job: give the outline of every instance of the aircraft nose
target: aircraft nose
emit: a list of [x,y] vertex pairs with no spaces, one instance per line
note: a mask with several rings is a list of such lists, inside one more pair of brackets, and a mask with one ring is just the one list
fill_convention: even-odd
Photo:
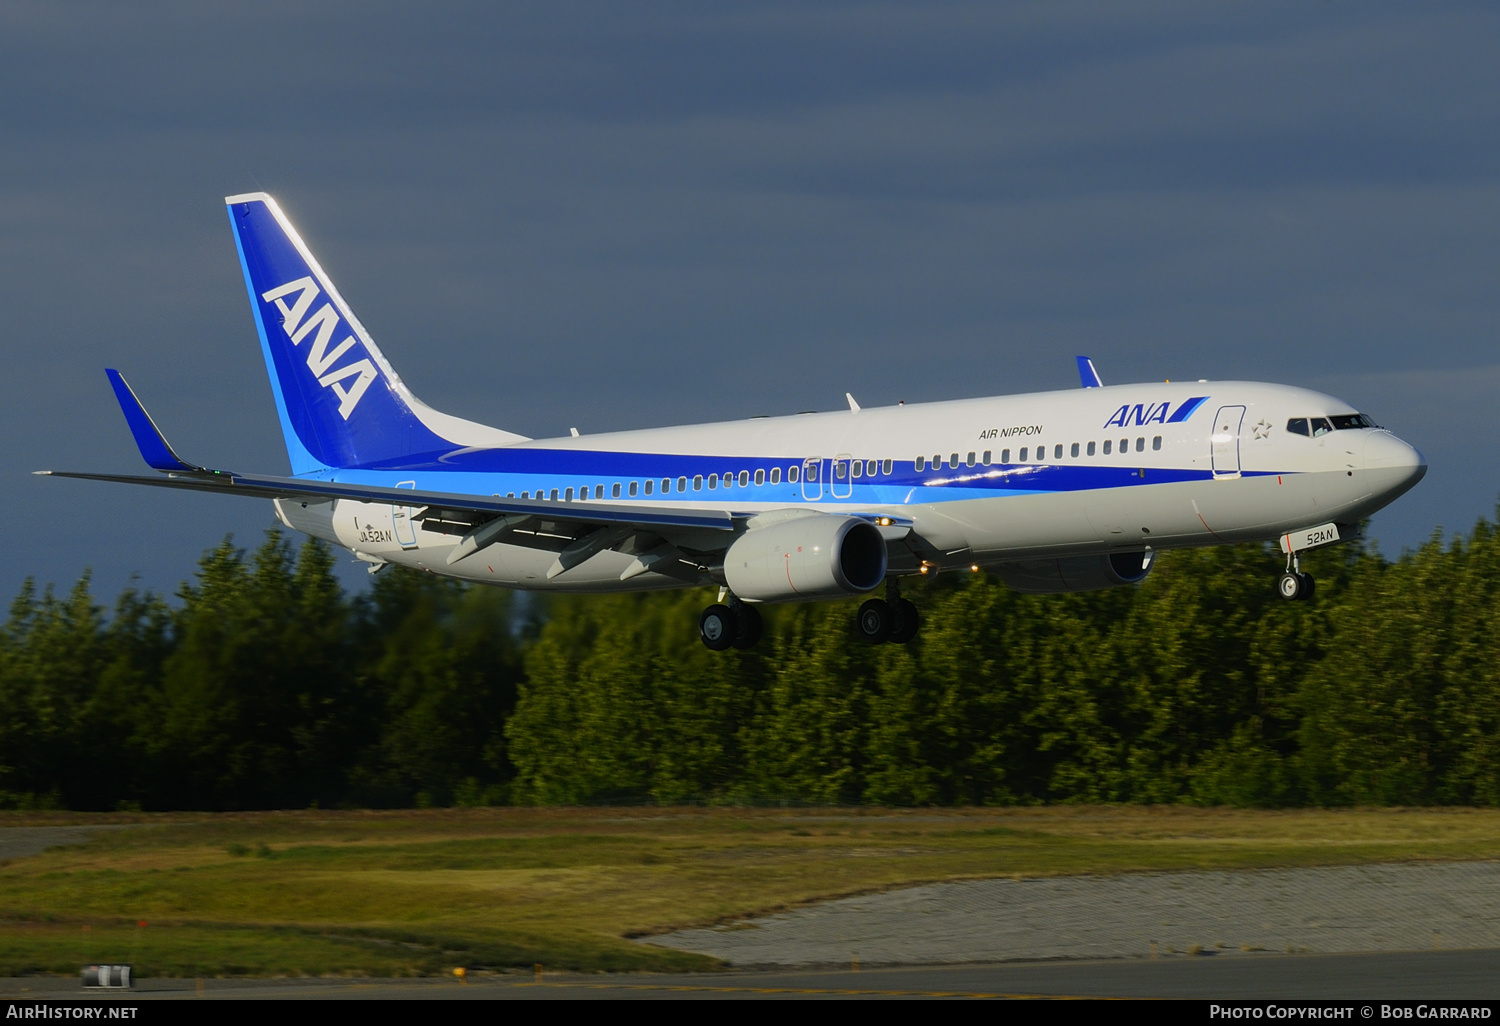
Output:
[[1398,479],[1395,485],[1403,490],[1416,484],[1426,473],[1427,465],[1425,458],[1419,450],[1388,432],[1375,431],[1369,433],[1365,443],[1365,466],[1367,470],[1378,470],[1393,472]]

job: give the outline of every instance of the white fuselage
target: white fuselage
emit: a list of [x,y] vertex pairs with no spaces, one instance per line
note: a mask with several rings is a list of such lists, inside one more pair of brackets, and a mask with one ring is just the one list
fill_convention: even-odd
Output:
[[[1354,409],[1338,399],[1301,388],[1245,382],[1198,382],[1127,385],[538,440],[452,454],[420,469],[335,471],[332,480],[473,495],[541,498],[559,503],[559,512],[609,505],[728,509],[738,517],[791,509],[890,515],[910,527],[892,530],[891,573],[1000,564],[1029,559],[1274,539],[1284,532],[1331,522],[1350,524],[1370,515],[1414,485],[1426,470],[1421,454],[1386,430],[1363,426],[1304,435],[1288,431],[1289,420],[1348,416]],[[503,540],[449,565],[459,535],[416,521],[420,511],[367,501],[280,499],[275,504],[284,523],[352,550],[368,561],[403,564],[485,583],[566,591],[612,591],[684,586],[682,578],[647,572],[621,580],[634,555],[610,547],[549,580],[557,551]],[[677,531],[673,544],[706,550],[725,541]]]

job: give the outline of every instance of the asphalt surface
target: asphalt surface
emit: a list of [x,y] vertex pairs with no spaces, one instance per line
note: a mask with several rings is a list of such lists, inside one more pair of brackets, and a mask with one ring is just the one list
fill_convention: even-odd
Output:
[[800,910],[649,938],[646,943],[712,955],[740,968],[840,966],[858,961],[867,966],[976,963],[1065,959],[1148,959],[1152,955],[1210,952],[1225,959],[1260,953],[1353,953],[1500,948],[1500,862],[1452,862],[1220,872],[1200,871],[977,881],[928,885],[831,901]]
[[671,975],[545,974],[539,984],[532,974],[474,975],[467,979],[375,980],[204,980],[143,980],[129,993],[84,992],[76,979],[34,978],[0,980],[0,1000],[251,1000],[306,999],[441,1000],[695,998],[841,998],[940,997],[963,998],[1171,998],[1229,1000],[1344,999],[1354,1001],[1407,1000],[1493,1000],[1500,996],[1500,950],[1328,955],[1258,955],[1240,958],[1208,956],[1147,959],[891,968],[862,971],[741,972]]

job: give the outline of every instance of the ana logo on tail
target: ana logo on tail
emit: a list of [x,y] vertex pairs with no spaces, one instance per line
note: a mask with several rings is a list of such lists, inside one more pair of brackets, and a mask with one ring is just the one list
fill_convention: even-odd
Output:
[[[363,358],[331,371],[333,363],[356,345],[356,338],[351,334],[330,351],[329,346],[341,321],[331,302],[325,302],[312,316],[307,315],[321,291],[310,275],[278,286],[262,294],[263,301],[275,304],[282,314],[282,327],[295,348],[316,331],[306,359],[307,365],[322,387],[332,388],[340,401],[339,414],[346,422],[377,375],[376,368],[368,358]],[[297,297],[289,306],[286,298],[294,293]],[[343,383],[351,378],[356,379],[346,387]]]

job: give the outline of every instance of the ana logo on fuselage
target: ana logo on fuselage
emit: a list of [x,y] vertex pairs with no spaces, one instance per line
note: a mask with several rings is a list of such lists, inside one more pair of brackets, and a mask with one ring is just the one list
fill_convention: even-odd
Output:
[[1171,402],[1130,404],[1122,405],[1104,424],[1104,428],[1113,427],[1142,426],[1153,423],[1179,423],[1187,419],[1208,397],[1195,397],[1187,400],[1178,406],[1175,413],[1171,412]]
[[[329,301],[308,317],[308,313],[321,291],[311,276],[289,282],[262,294],[262,300],[276,305],[282,315],[282,327],[295,348],[317,331],[307,352],[306,364],[322,387],[331,388],[339,400],[339,415],[347,421],[377,374],[376,367],[366,357],[332,371],[330,367],[357,343],[351,334],[330,351],[329,344],[340,324],[339,316]],[[286,297],[297,294],[289,307]],[[352,384],[344,385],[351,378],[355,379]]]

